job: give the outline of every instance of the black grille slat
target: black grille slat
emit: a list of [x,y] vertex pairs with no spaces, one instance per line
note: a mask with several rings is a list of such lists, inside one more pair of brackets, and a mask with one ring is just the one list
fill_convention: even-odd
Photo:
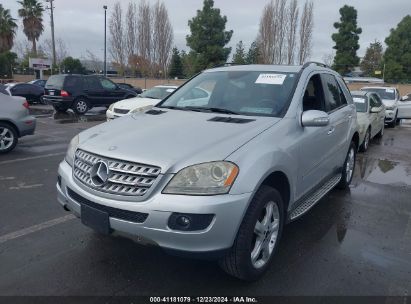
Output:
[[143,223],[147,219],[148,215],[147,213],[143,213],[114,208],[99,204],[93,202],[83,197],[75,192],[69,188],[67,188],[68,194],[75,201],[80,204],[86,205],[101,211],[108,213],[109,217],[115,218],[132,222],[139,223]]

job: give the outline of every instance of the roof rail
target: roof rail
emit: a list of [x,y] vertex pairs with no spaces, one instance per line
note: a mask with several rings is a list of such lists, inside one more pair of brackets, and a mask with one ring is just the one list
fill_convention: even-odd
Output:
[[314,64],[318,66],[320,66],[326,68],[330,68],[330,67],[323,63],[312,61],[308,61],[310,62],[306,62],[303,66],[302,69],[304,69],[309,66],[309,65]]

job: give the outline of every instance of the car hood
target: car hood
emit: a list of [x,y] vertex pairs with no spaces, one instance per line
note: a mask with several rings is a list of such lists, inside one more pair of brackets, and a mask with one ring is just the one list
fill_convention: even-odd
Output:
[[[93,153],[111,158],[152,165],[161,167],[161,173],[174,173],[187,166],[194,164],[212,161],[223,160],[240,147],[262,132],[278,122],[281,118],[267,117],[233,116],[209,113],[175,110],[166,109],[161,114],[153,115],[145,112],[126,116],[97,126],[80,133],[79,148]],[[227,117],[247,119],[251,121],[239,123],[231,121],[227,122],[211,121],[209,120],[216,117]]]
[[160,100],[160,99],[143,98],[139,97],[135,97],[133,98],[125,99],[117,102],[114,104],[114,108],[121,109],[127,109],[131,110],[136,108],[148,106],[152,105],[153,106],[157,104]]
[[396,103],[396,101],[394,100],[386,99],[382,99],[383,104],[388,107],[394,107]]

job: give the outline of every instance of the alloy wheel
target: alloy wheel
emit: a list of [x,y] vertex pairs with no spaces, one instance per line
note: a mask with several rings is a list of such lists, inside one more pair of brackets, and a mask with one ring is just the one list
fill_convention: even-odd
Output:
[[13,144],[14,140],[14,136],[11,130],[5,127],[0,127],[0,151],[6,150],[10,148]]
[[83,100],[78,100],[76,104],[76,109],[77,109],[79,113],[84,113],[86,112],[88,107],[86,102]]
[[349,152],[346,163],[346,180],[348,184],[350,182],[353,175],[355,162],[355,152],[353,147],[351,147],[349,151]]
[[253,266],[258,269],[264,266],[269,260],[271,256],[275,246],[279,231],[280,216],[279,211],[277,204],[270,200],[263,209],[259,218],[256,223],[254,229],[253,244],[251,254],[251,261]]

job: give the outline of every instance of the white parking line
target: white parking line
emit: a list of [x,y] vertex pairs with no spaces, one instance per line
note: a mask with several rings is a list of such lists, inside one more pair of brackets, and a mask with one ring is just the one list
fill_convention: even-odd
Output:
[[70,214],[68,215],[54,219],[26,228],[1,236],[0,237],[0,244],[4,243],[11,240],[34,233],[53,226],[66,222],[75,218],[74,214]]
[[17,162],[30,160],[44,158],[55,156],[64,155],[67,153],[65,152],[61,152],[57,153],[53,153],[44,155],[29,157],[25,158],[21,158],[12,160],[1,161],[0,164],[6,164],[13,163]]

